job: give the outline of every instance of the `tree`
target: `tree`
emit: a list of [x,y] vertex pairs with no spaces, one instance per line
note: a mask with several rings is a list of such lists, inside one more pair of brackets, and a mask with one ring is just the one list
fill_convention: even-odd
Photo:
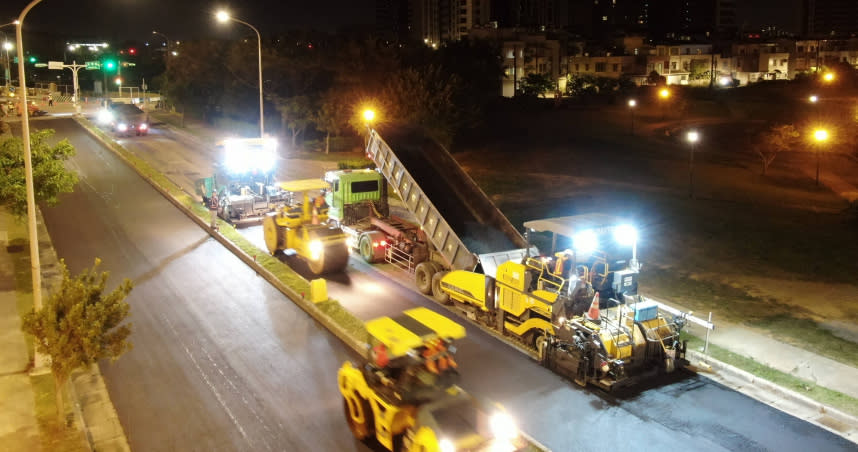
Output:
[[459,77],[447,73],[438,66],[430,66],[419,69],[411,68],[404,69],[390,76],[390,80],[382,92],[383,103],[382,108],[391,123],[420,127],[428,136],[445,146],[449,146],[461,123],[462,113],[454,100],[461,83]]
[[556,91],[556,83],[549,74],[529,73],[519,83],[519,92],[522,96],[529,97],[536,97],[543,95],[547,92],[552,92]]
[[319,107],[315,112],[312,119],[317,129],[326,134],[325,145],[325,153],[328,154],[330,150],[330,139],[331,135],[337,136],[342,134],[348,121],[348,109],[338,94],[335,90],[330,90],[323,98]]
[[99,359],[109,358],[114,361],[132,347],[128,339],[131,332],[131,324],[122,324],[128,315],[130,307],[124,300],[132,289],[133,285],[127,278],[111,292],[105,295],[104,291],[109,272],[99,272],[100,260],[96,258],[93,266],[72,279],[64,261],[60,261],[62,281],[58,288],[54,291],[40,311],[32,311],[24,316],[21,330],[34,336],[37,350],[51,357],[51,369],[54,375],[56,391],[57,415],[61,421],[64,411],[62,389],[74,369],[96,363]]
[[[74,147],[65,139],[52,146],[48,141],[54,132],[51,128],[31,133],[31,150],[33,174],[33,181],[36,202],[44,202],[51,206],[57,204],[59,193],[71,193],[78,180],[77,174],[65,167],[64,162],[76,153]],[[22,139],[15,137],[7,136],[0,139],[0,205],[8,207],[13,214],[22,218],[27,211],[24,158]]]
[[653,70],[648,74],[647,78],[647,82],[649,85],[653,85],[657,86],[666,85],[666,77],[660,75],[657,71]]
[[311,123],[313,113],[314,109],[308,96],[300,95],[288,97],[271,96],[277,110],[281,116],[281,124],[284,131],[288,130],[290,132],[292,149],[296,146],[298,136],[302,134]]
[[794,126],[790,124],[783,124],[779,125],[774,125],[762,134],[759,141],[754,147],[755,151],[761,159],[762,169],[761,175],[766,175],[769,166],[775,159],[779,152],[792,150],[797,143],[800,135]]

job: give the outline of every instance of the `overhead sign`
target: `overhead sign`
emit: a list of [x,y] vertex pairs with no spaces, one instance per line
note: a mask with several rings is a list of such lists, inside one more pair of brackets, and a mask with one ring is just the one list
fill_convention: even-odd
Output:
[[100,61],[86,61],[85,64],[85,69],[88,70],[96,70],[101,69],[101,65],[102,66]]
[[49,61],[48,64],[48,68],[52,70],[62,70],[63,68],[63,62],[53,61]]

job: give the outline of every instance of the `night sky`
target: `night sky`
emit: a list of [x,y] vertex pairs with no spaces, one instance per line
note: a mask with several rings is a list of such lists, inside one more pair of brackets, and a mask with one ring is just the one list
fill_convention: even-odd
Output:
[[[73,37],[88,36],[104,39],[148,40],[152,30],[158,30],[175,39],[222,36],[225,32],[209,14],[221,7],[226,7],[237,17],[254,25],[264,34],[293,29],[312,29],[332,31],[344,25],[370,25],[374,24],[375,0],[252,0],[225,2],[198,0],[44,0],[28,14],[25,25],[28,30],[52,32]],[[737,0],[737,7],[741,23],[749,29],[773,24],[786,31],[800,32],[801,0]],[[0,24],[13,21],[30,0],[0,0]],[[232,29],[247,28],[232,23]]]
[[[211,14],[221,7],[228,9],[235,17],[253,24],[264,34],[293,29],[312,29],[332,31],[343,25],[373,25],[375,12],[373,0],[324,0],[310,1],[288,0],[260,0],[221,2],[194,0],[44,0],[30,11],[25,20],[25,30],[53,32],[73,36],[89,36],[107,39],[148,39],[153,30],[158,30],[176,40],[222,35],[222,25],[216,22]],[[30,0],[0,0],[0,24],[12,22]],[[243,28],[248,31],[247,27],[232,23],[229,28]],[[4,32],[13,32],[14,28],[4,28]]]

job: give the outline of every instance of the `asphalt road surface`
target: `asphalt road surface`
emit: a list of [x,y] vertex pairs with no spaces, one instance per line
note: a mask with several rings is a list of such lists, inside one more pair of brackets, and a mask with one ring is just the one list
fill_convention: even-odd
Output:
[[[115,363],[101,364],[111,395],[133,450],[363,450],[364,446],[353,441],[343,419],[335,379],[336,368],[351,354],[332,336],[220,246],[71,120],[57,120],[38,124],[55,128],[59,137],[68,137],[79,152],[72,164],[81,174],[81,184],[56,207],[42,210],[58,254],[74,273],[90,265],[95,257],[102,258],[114,284],[126,276],[137,283],[131,295],[134,349]],[[469,392],[504,404],[516,416],[523,429],[556,451],[603,450],[854,450],[853,443],[694,374],[678,374],[652,388],[619,397],[580,387],[542,368],[521,353],[469,325],[469,337],[459,344],[457,357],[463,378],[461,384]],[[440,309],[402,283],[354,259],[345,274],[330,281],[329,292],[363,318],[418,305]],[[181,153],[195,150],[156,133],[127,145],[158,146]]]

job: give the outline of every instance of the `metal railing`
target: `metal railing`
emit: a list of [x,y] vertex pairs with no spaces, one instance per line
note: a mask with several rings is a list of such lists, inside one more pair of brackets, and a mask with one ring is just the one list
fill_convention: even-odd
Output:
[[411,254],[404,252],[393,246],[389,246],[385,252],[385,261],[388,263],[393,264],[409,273],[414,273],[415,267],[413,257]]

